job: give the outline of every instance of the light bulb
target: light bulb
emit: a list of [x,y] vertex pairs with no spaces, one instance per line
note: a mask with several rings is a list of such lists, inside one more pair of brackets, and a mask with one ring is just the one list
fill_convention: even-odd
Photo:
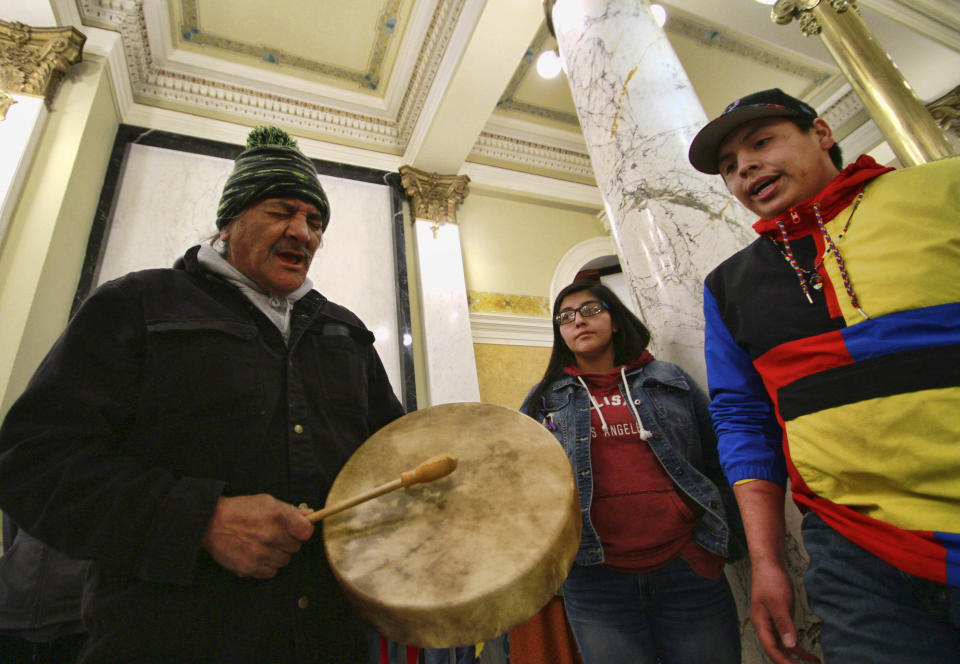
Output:
[[543,51],[537,60],[536,67],[541,77],[548,79],[556,77],[561,72],[561,63],[559,55],[553,50]]
[[653,14],[655,21],[659,27],[663,27],[665,24],[667,16],[666,11],[664,7],[658,4],[651,4],[650,9]]

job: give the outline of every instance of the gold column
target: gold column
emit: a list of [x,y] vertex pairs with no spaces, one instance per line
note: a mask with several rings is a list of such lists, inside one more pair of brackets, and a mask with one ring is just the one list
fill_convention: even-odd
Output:
[[70,66],[82,62],[82,51],[86,37],[73,27],[57,28],[36,28],[17,22],[0,21],[0,121],[4,118],[8,107],[17,101],[7,93],[13,93],[43,97],[49,108],[63,78]]
[[796,17],[804,34],[808,36],[818,34],[892,149],[904,167],[953,156],[954,152],[949,142],[899,70],[862,21],[855,0],[778,0],[772,9],[771,18],[775,23],[786,25]]
[[420,219],[432,222],[432,228],[435,238],[440,225],[444,223],[457,224],[456,213],[457,207],[462,204],[469,192],[468,184],[470,180],[469,176],[442,175],[435,173],[429,173],[406,165],[399,167],[401,183],[411,203],[414,220]]

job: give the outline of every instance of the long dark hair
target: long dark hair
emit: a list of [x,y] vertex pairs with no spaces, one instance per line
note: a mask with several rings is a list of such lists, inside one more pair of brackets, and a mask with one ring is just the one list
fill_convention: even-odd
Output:
[[562,289],[555,298],[552,311],[553,325],[553,344],[551,356],[543,377],[528,401],[526,413],[535,418],[543,395],[550,383],[562,376],[564,368],[575,363],[575,356],[565,343],[555,320],[562,302],[568,295],[583,291],[588,291],[607,305],[612,320],[619,330],[613,334],[614,354],[615,365],[627,364],[643,353],[650,341],[650,332],[644,325],[621,301],[608,287],[593,281],[580,280],[572,283]]

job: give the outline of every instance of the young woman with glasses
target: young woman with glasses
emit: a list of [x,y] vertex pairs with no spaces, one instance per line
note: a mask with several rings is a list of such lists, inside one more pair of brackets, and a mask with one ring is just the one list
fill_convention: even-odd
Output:
[[562,589],[567,616],[585,664],[739,664],[741,656],[737,613],[722,567],[745,552],[741,521],[733,495],[721,471],[705,395],[690,376],[675,365],[657,360],[646,350],[651,333],[605,285],[579,280],[560,291],[553,305],[554,337],[552,354],[542,380],[532,388],[520,410],[544,424],[562,444],[573,468],[581,504],[582,538],[576,561]]

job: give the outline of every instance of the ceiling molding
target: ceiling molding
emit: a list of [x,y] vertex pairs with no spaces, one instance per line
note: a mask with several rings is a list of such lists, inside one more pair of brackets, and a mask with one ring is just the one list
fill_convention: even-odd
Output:
[[[455,54],[446,46],[452,42],[463,48],[482,13],[482,5],[472,1],[467,7],[467,0],[456,0],[455,4],[441,1],[437,13],[455,6],[457,18],[453,21],[447,20],[442,23],[447,29],[441,34],[435,34],[436,24],[431,24],[429,35],[435,35],[438,42],[443,41],[444,49],[436,45],[430,46],[425,42],[417,63],[417,71],[422,72],[424,79],[415,85],[413,78],[407,94],[412,103],[408,108],[407,97],[401,105],[401,115],[398,121],[405,162],[413,162],[420,151],[432,122],[438,111],[444,95],[455,73],[459,60],[460,51]],[[422,63],[427,57],[430,62]]]
[[[200,25],[197,0],[179,0],[181,22],[174,31],[167,31],[167,35],[178,34],[184,39],[183,43],[197,44],[256,58],[260,60],[351,82],[361,88],[375,90],[379,87],[386,53],[394,37],[400,0],[385,0],[377,20],[376,38],[371,46],[371,51],[365,70],[354,69],[301,57],[284,50],[259,44],[238,42],[227,37],[205,31]],[[162,12],[168,16],[170,12]]]
[[812,64],[806,64],[799,54],[791,53],[789,57],[757,43],[749,41],[725,28],[717,26],[686,15],[681,12],[671,12],[664,27],[668,33],[689,38],[703,45],[722,50],[726,52],[808,81],[808,86],[799,96],[805,96],[823,84],[836,73],[830,69]]
[[[214,47],[202,51],[175,46],[169,0],[48,0],[59,24],[79,27],[88,37],[85,53],[106,58],[121,122],[149,126],[159,121],[165,130],[191,134],[245,134],[246,126],[264,123],[280,124],[315,147],[311,156],[381,169],[405,163],[403,156],[423,142],[472,33],[486,5],[485,0],[413,0],[407,20],[388,82],[380,81],[379,92],[349,90],[314,75],[297,78],[292,68],[272,69],[218,59]],[[475,186],[522,195],[542,195],[563,205],[592,209],[602,206],[593,182],[588,152],[574,117],[538,106],[539,99],[521,98],[504,112],[494,111],[472,148],[460,172],[470,175]],[[666,29],[670,36],[678,35],[810,82],[801,96],[817,107],[845,143],[845,134],[857,133],[859,147],[870,133],[855,123],[865,111],[831,64],[815,59],[808,49],[782,48],[761,29],[741,35],[729,14],[718,9],[720,3],[685,0],[690,10],[671,10]],[[902,38],[933,46],[925,37],[960,51],[960,20],[955,0],[860,0],[861,4],[905,27]],[[533,47],[522,60],[504,96],[511,99],[524,75],[533,76]],[[944,91],[956,85],[944,67]],[[539,31],[530,45],[549,46]]]
[[[247,124],[279,124],[304,137],[398,155],[408,149],[418,125],[429,126],[423,119],[429,116],[431,104],[438,105],[458,60],[458,52],[450,46],[464,40],[479,16],[484,3],[467,0],[444,0],[425,7],[434,8],[415,62],[409,69],[409,79],[395,103],[397,118],[386,117],[383,99],[336,90],[316,83],[308,83],[281,74],[271,75],[269,84],[255,79],[264,75],[260,69],[231,64],[228,72],[217,72],[216,58],[171,48],[169,17],[161,4],[118,0],[78,0],[76,7],[82,24],[120,32],[123,51],[121,61],[115,55],[111,68],[123,121],[131,124],[156,114],[139,107],[158,107],[219,120],[229,119]],[[577,179],[593,178],[586,152],[554,140],[538,140],[532,135],[483,134],[474,149],[477,154],[522,169],[546,170]],[[467,5],[474,16],[462,16]],[[457,30],[466,34],[457,39]]]
[[[335,107],[341,110],[367,114],[386,120],[388,116],[384,99],[369,88],[363,88],[345,69],[342,76],[327,75],[326,78],[353,83],[354,90],[324,83],[315,76],[298,76],[297,70],[315,75],[309,67],[288,67],[284,69],[274,64],[275,72],[241,62],[226,62],[216,54],[226,52],[236,53],[240,47],[232,49],[211,47],[204,50],[182,48],[179,42],[175,43],[171,36],[175,28],[171,23],[171,15],[160,3],[143,4],[143,13],[153,68],[159,71],[223,83],[294,98],[307,102]],[[194,43],[202,44],[203,40]]]
[[837,98],[827,107],[819,111],[819,114],[830,127],[836,129],[841,127],[866,112],[863,102],[850,86],[848,85],[845,93]]
[[844,157],[845,163],[850,163],[860,155],[874,152],[877,147],[885,142],[885,140],[874,122],[869,119],[839,141]]
[[862,5],[883,15],[952,50],[960,52],[960,14],[956,0],[858,0]]
[[471,191],[478,192],[504,193],[544,203],[551,202],[567,208],[596,212],[603,208],[603,201],[599,189],[594,185],[584,184],[473,162],[466,162],[460,170],[458,174],[469,175]]
[[[164,57],[168,56],[163,47],[164,21],[170,21],[159,5],[148,3],[151,10],[145,11],[145,3],[128,0],[77,0],[82,24],[115,30],[121,33],[132,97],[138,103],[167,107],[212,117],[238,117],[250,123],[273,123],[295,128],[309,136],[361,145],[373,150],[402,151],[398,123],[383,117],[381,113],[358,110],[361,99],[355,95],[349,109],[344,102],[318,96],[319,101],[304,100],[302,91],[296,94],[274,85],[273,89],[245,76],[230,77],[222,74],[217,78],[209,73],[212,69],[188,72],[167,68],[153,52],[154,45]],[[449,35],[456,23],[458,2],[439,2],[420,57],[411,74],[411,84],[406,86],[406,101],[399,104],[401,120],[419,115],[419,107],[433,81],[429,69],[446,48]],[[231,71],[252,75],[253,69],[231,66]],[[372,98],[368,103],[382,105],[381,101]],[[171,60],[169,64],[182,65],[183,61]],[[427,71],[417,72],[418,66]]]
[[565,112],[522,101],[515,98],[516,93],[524,79],[529,75],[534,65],[535,58],[544,50],[544,46],[551,37],[544,20],[540,26],[506,88],[497,103],[497,109],[501,111],[516,112],[546,119],[579,128],[579,124],[576,113]]
[[523,140],[518,138],[490,133],[483,131],[472,148],[470,154],[471,159],[484,158],[496,161],[522,165],[530,169],[553,171],[563,175],[574,176],[590,181],[595,178],[588,154],[584,151],[569,150]]
[[524,141],[546,145],[565,150],[587,154],[587,149],[585,139],[579,127],[563,128],[540,124],[509,115],[494,113],[482,131],[495,135],[509,136]]
[[397,127],[398,143],[402,151],[408,152],[417,125],[422,116],[427,114],[428,97],[430,97],[430,115],[436,112],[436,108],[456,65],[452,58],[444,59],[457,27],[461,23],[460,18],[467,0],[439,0],[426,34],[397,113]]

